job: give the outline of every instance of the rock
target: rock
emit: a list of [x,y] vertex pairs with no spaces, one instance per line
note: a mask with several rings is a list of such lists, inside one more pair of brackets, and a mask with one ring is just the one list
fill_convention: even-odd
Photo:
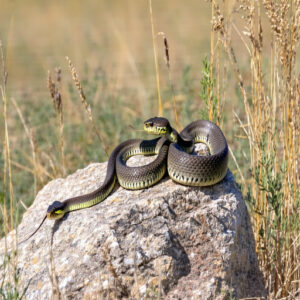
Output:
[[[25,287],[29,284],[26,294],[26,299],[54,299],[60,295],[65,299],[119,299],[123,298],[136,299],[227,299],[231,296],[235,299],[265,295],[263,279],[258,267],[253,234],[245,203],[230,171],[223,181],[211,187],[198,188],[181,186],[166,178],[152,188],[136,191],[128,191],[118,186],[105,201],[91,208],[72,212],[59,221],[46,220],[40,230],[29,240],[19,246],[17,266],[21,285]],[[45,214],[47,207],[55,200],[61,201],[67,198],[83,194],[94,190],[104,178],[106,170],[106,163],[95,163],[63,179],[53,180],[39,192],[33,204],[24,215],[22,223],[18,227],[18,236],[21,241],[35,230]],[[7,237],[8,245],[15,237],[15,232],[11,232]],[[0,253],[4,253],[4,238],[0,243]]]

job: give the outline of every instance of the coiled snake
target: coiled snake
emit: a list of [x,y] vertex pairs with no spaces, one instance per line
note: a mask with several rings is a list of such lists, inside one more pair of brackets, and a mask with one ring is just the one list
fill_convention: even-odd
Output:
[[[212,185],[222,180],[225,176],[227,171],[228,155],[228,146],[225,138],[220,128],[213,123],[205,120],[199,120],[191,123],[182,130],[180,134],[174,129],[170,125],[167,119],[159,117],[154,117],[144,122],[144,130],[149,133],[162,136],[152,140],[131,139],[119,144],[113,151],[109,157],[106,176],[102,185],[94,191],[88,194],[68,199],[62,202],[55,201],[49,206],[46,214],[42,222],[38,227],[25,241],[35,234],[44,222],[46,218],[53,219],[60,219],[68,212],[93,206],[104,200],[112,191],[117,179],[121,186],[127,189],[141,189],[149,187],[161,180],[165,174],[167,170],[170,177],[178,183],[190,186],[203,186]],[[157,158],[149,164],[138,167],[130,167],[126,165],[126,161],[132,156],[141,154],[146,155],[152,155],[157,154]],[[194,144],[200,142],[206,144],[210,151],[210,155],[200,156],[193,153]]]

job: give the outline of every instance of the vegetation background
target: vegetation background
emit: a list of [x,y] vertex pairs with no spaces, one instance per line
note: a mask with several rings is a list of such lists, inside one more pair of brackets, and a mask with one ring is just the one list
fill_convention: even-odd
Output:
[[[65,176],[93,162],[107,161],[107,156],[118,143],[132,137],[148,137],[141,130],[144,119],[160,114],[166,116],[178,130],[197,118],[206,118],[218,123],[226,135],[231,151],[230,167],[245,196],[252,218],[260,264],[265,276],[270,299],[292,299],[299,297],[300,279],[299,213],[300,209],[299,189],[300,107],[299,62],[300,0],[243,0],[207,1],[153,0],[151,13],[151,1],[115,0],[18,1],[0,0],[0,38],[1,42],[0,83],[1,88],[0,121],[0,204],[1,235],[14,228],[20,221],[22,214],[33,201],[37,192],[50,180]],[[17,255],[8,257],[3,266],[12,285],[2,283],[0,291],[6,298],[17,299],[23,294],[18,288],[15,270]],[[165,37],[169,48],[169,60],[165,59]]]

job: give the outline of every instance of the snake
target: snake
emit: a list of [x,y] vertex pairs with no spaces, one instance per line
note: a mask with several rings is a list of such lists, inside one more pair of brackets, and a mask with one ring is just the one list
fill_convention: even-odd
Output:
[[[123,188],[131,190],[145,189],[152,186],[161,180],[167,172],[172,180],[180,184],[190,186],[206,186],[213,185],[221,181],[226,176],[228,165],[228,147],[226,139],[220,128],[215,124],[207,120],[199,120],[189,123],[179,134],[170,124],[167,118],[159,117],[155,117],[149,119],[144,122],[144,130],[150,134],[158,135],[159,137],[151,140],[135,139],[130,139],[119,144],[112,152],[108,161],[106,175],[104,181],[97,189],[90,193],[81,196],[73,197],[63,201],[54,201],[48,208],[45,216],[36,230],[23,242],[27,240],[37,232],[47,218],[54,220],[61,219],[66,213],[93,206],[105,200],[114,188],[117,181]],[[129,158],[136,155],[157,155],[156,159],[150,163],[143,166],[133,167],[128,166],[126,162]],[[195,143],[205,143],[209,150],[209,155],[197,155],[194,150]]]

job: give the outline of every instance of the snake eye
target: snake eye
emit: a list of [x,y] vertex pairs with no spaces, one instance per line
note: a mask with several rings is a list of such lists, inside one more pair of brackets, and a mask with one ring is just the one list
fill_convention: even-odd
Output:
[[147,122],[145,123],[146,127],[153,127],[153,122]]
[[62,202],[56,201],[55,201],[50,205],[49,206],[47,210],[47,213],[50,213],[58,209],[63,209],[64,206]]

